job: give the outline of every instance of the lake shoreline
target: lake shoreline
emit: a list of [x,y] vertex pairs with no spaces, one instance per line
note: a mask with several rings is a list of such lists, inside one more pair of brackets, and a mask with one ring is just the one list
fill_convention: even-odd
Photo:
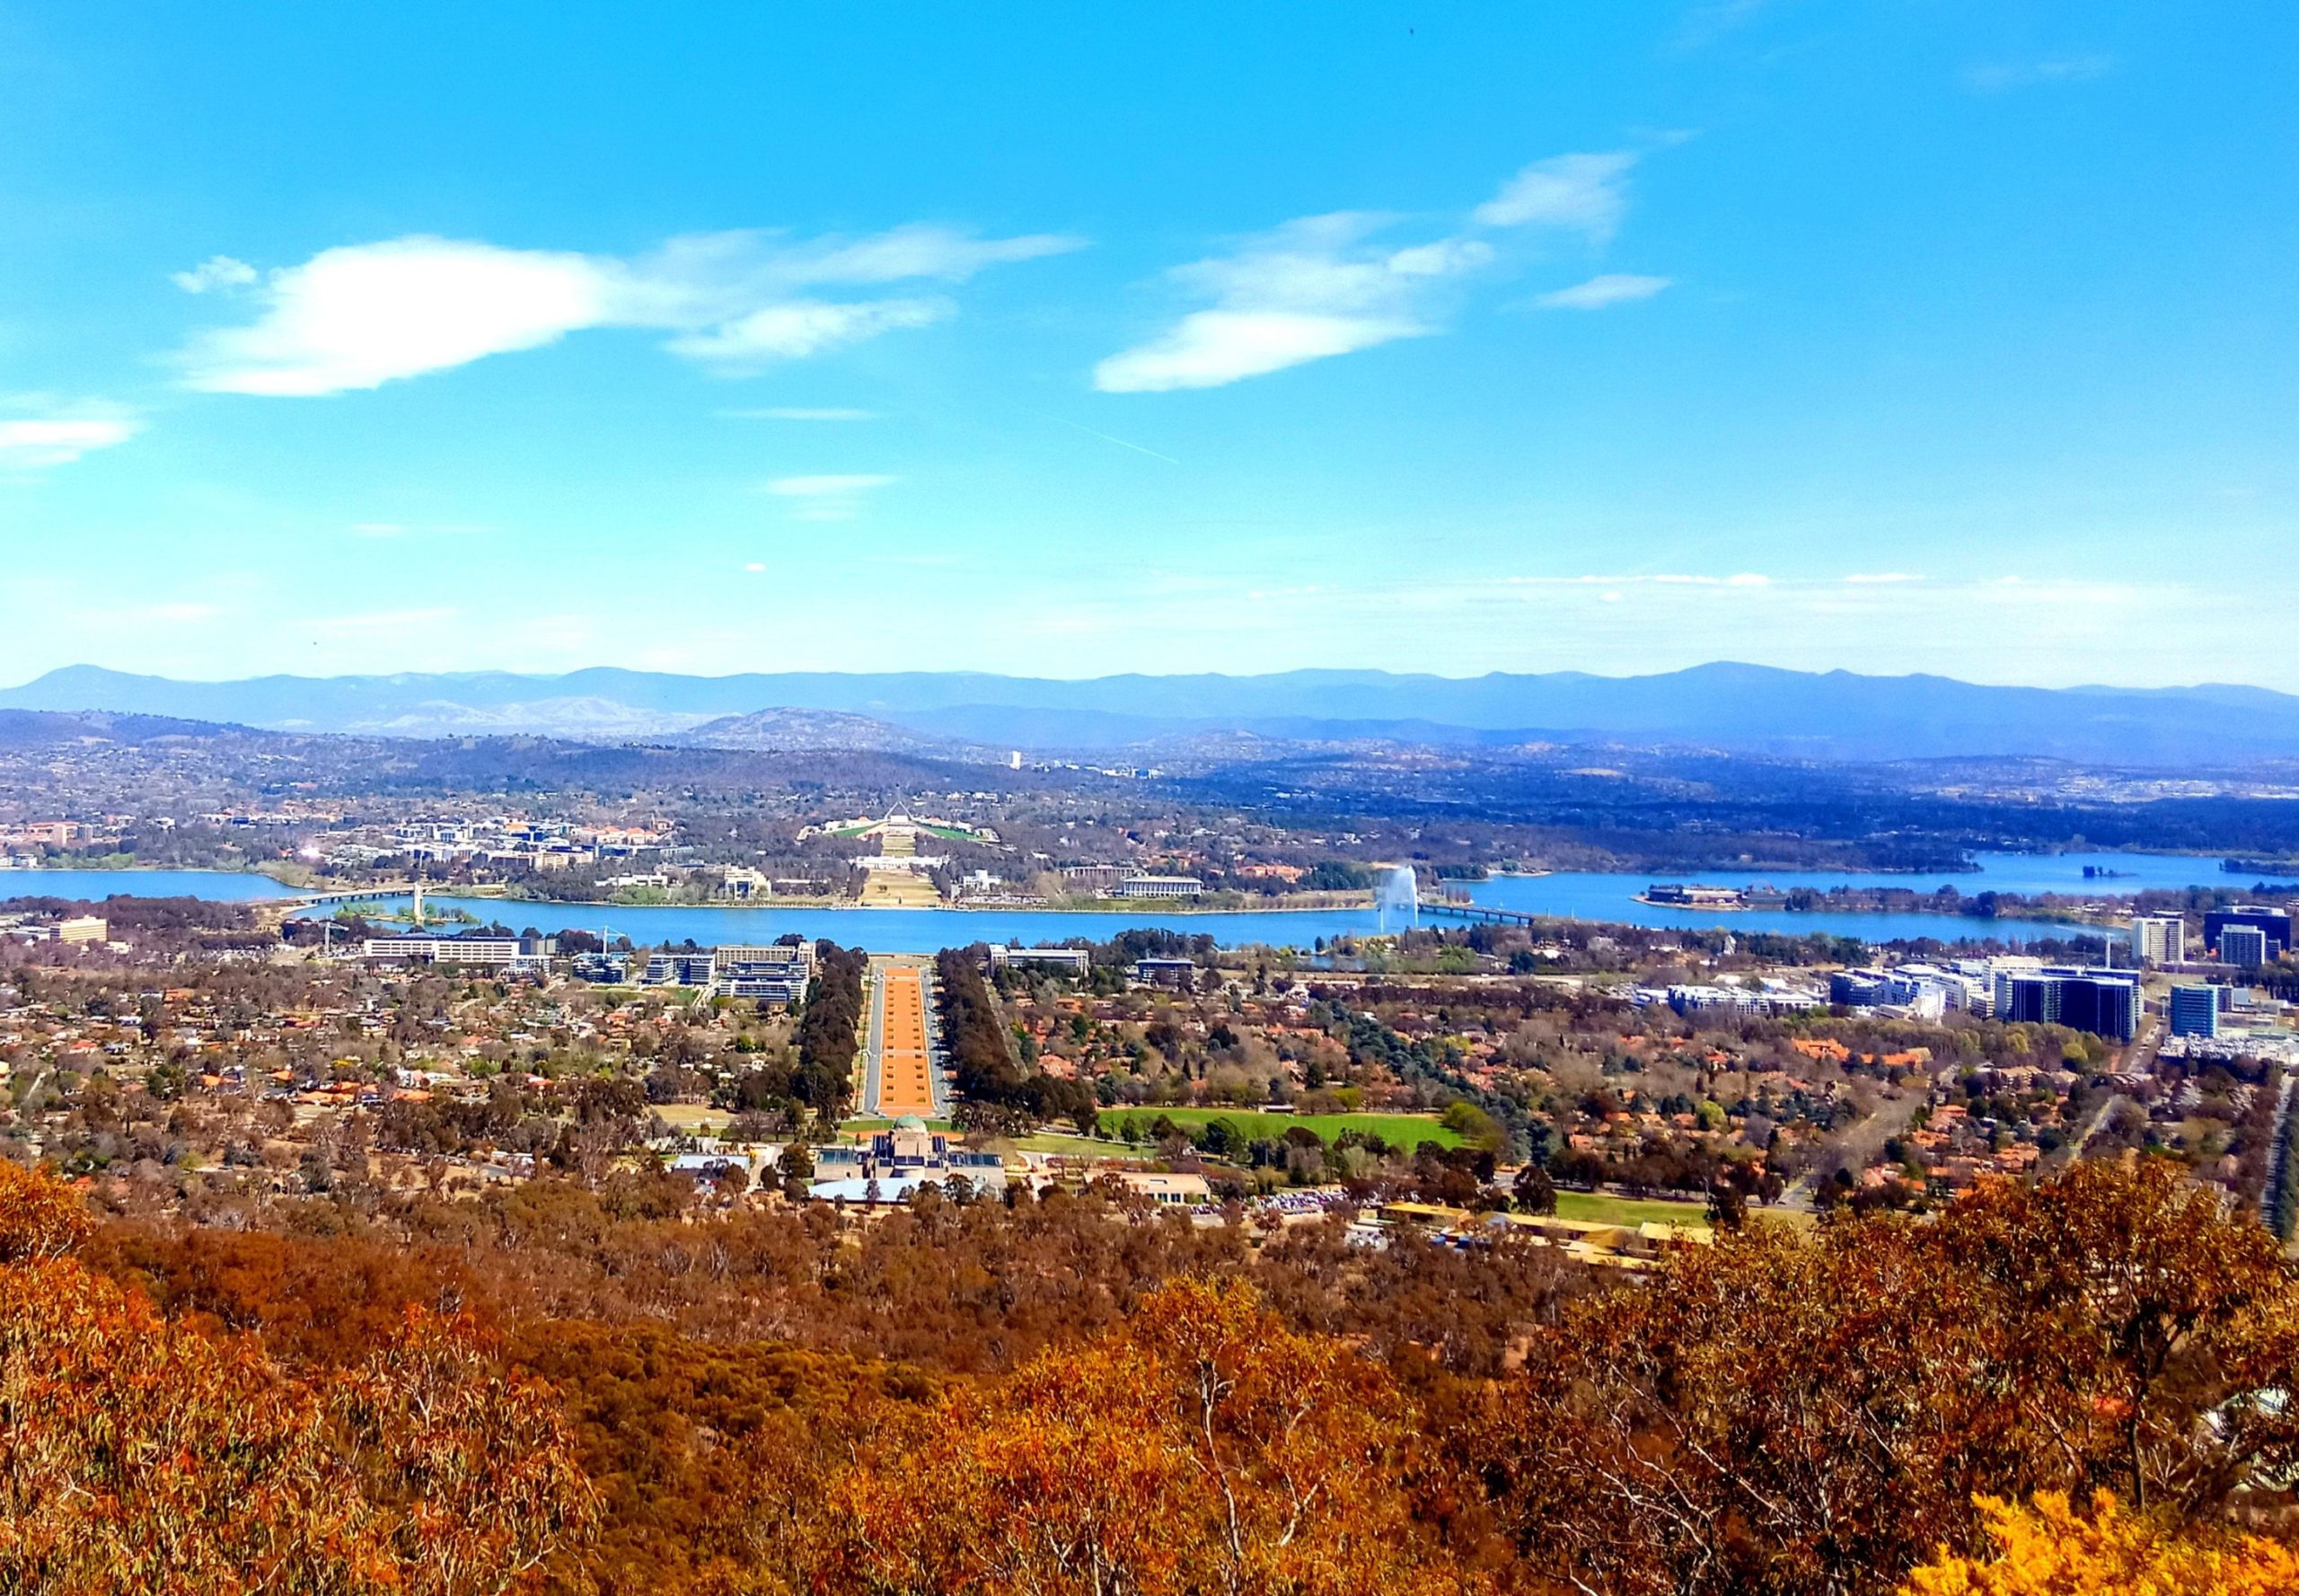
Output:
[[574,900],[531,897],[443,888],[426,895],[464,902],[481,902],[589,909],[667,911],[686,910],[730,913],[785,911],[814,913],[1005,914],[1063,915],[1103,919],[1145,913],[1175,917],[1291,913],[1371,912],[1378,906],[1370,895],[1361,903],[1344,904],[1277,904],[1273,905],[1184,907],[1167,900],[1151,900],[1157,906],[1141,911],[1130,906],[1079,908],[1042,905],[942,904],[924,905],[785,900],[730,900],[702,903],[632,903],[606,900]]
[[[637,941],[742,943],[788,933],[863,941],[885,952],[929,951],[980,941],[1023,945],[1103,939],[1125,930],[1165,930],[1187,937],[1211,935],[1219,944],[1309,948],[1341,938],[1365,939],[1393,931],[1372,908],[1287,909],[1282,900],[1246,910],[1211,909],[1163,899],[1089,908],[1022,909],[998,904],[877,910],[876,918],[783,900],[652,905],[465,895],[427,886],[427,899],[443,908],[452,904],[480,918],[542,930],[605,928]],[[1660,930],[1840,936],[1871,944],[1978,942],[2011,945],[2119,934],[2117,930],[2070,920],[2059,904],[2035,918],[1943,914],[1928,904],[1868,912],[1845,906],[1722,912],[1657,907],[1634,900],[1653,877],[1614,872],[1554,871],[1454,883],[1472,904],[1548,921],[1628,925]],[[1981,886],[2006,895],[2005,908],[2020,895],[2094,898],[2144,889],[2225,885],[2209,856],[2082,852],[2061,855],[1979,854],[1980,873],[1850,880],[1841,872],[1777,876],[1773,886],[1923,893],[1951,883],[1968,895]],[[19,895],[84,900],[113,895],[245,902],[268,917],[330,913],[269,877],[227,871],[159,870],[102,872],[60,869],[0,874],[0,898]],[[1745,867],[1686,883],[1745,888],[1750,877]],[[2135,874],[2107,882],[2081,876],[2086,863]],[[1423,911],[1423,928],[1448,924],[1443,913]]]

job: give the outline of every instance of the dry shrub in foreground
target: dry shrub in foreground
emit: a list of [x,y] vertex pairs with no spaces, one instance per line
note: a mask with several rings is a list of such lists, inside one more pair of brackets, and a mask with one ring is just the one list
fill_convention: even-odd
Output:
[[2299,1551],[2259,1538],[2176,1533],[2164,1522],[2125,1512],[2111,1495],[2101,1493],[2089,1521],[2075,1513],[2065,1495],[2048,1492],[2025,1508],[1989,1497],[1980,1502],[1993,1550],[1977,1559],[1947,1555],[1913,1572],[1904,1588],[1905,1596],[2287,1596],[2299,1590]]
[[89,1229],[75,1195],[51,1177],[0,1161],[0,1589],[48,1592],[390,1592],[468,1596],[532,1587],[553,1550],[588,1533],[595,1513],[592,1491],[572,1462],[557,1400],[543,1387],[504,1376],[470,1322],[412,1311],[393,1342],[355,1368],[310,1379],[286,1371],[252,1338],[211,1336],[162,1317],[143,1296],[92,1272],[71,1255]]

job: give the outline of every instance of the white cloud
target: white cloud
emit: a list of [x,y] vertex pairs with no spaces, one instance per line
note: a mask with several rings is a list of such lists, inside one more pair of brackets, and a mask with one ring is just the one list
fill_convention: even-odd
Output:
[[2054,84],[2091,81],[2107,75],[2118,66],[2114,56],[2095,51],[2022,62],[1981,64],[1968,68],[1963,75],[1966,87],[1979,93],[1998,93],[2018,88]]
[[896,478],[877,474],[811,474],[779,478],[764,485],[767,493],[796,501],[791,513],[794,518],[813,521],[840,521],[854,519],[866,495],[893,483]]
[[1449,240],[1397,251],[1369,242],[1383,219],[1352,212],[1297,220],[1229,255],[1176,269],[1171,278],[1214,301],[1211,308],[1187,313],[1165,334],[1100,362],[1094,383],[1103,392],[1150,392],[1215,386],[1437,330],[1422,304],[1429,286],[1485,264],[1491,251],[1476,240]]
[[1844,583],[1854,585],[1884,585],[1919,582],[1925,579],[1919,575],[1899,572],[1847,574],[1841,578]]
[[[1049,234],[986,241],[939,227],[903,227],[871,238],[789,242],[769,234],[741,232],[679,238],[635,260],[418,235],[327,250],[303,264],[269,273],[257,292],[264,308],[253,324],[198,333],[184,355],[189,386],[209,391],[296,397],[335,393],[460,366],[489,355],[542,347],[581,329],[621,326],[670,331],[673,352],[727,367],[803,357],[948,315],[951,306],[938,297],[827,299],[815,290],[835,286],[874,287],[906,279],[963,280],[991,266],[1080,247],[1080,241]],[[183,277],[207,283],[214,261]]]
[[[1376,242],[1393,219],[1353,211],[1301,218],[1245,242],[1237,251],[1174,269],[1167,278],[1200,302],[1161,333],[1099,362],[1094,385],[1104,392],[1156,392],[1218,386],[1312,361],[1442,331],[1457,283],[1502,260],[1494,242],[1474,230],[1546,229],[1580,234],[1599,245],[1616,230],[1626,207],[1626,176],[1637,158],[1630,152],[1569,154],[1534,163],[1520,171],[1458,231],[1401,248]],[[1560,306],[1584,308],[1659,292],[1666,278],[1599,278],[1555,298]]]
[[1431,331],[1413,320],[1281,311],[1213,311],[1191,313],[1163,337],[1102,361],[1096,368],[1096,386],[1103,392],[1153,392],[1219,385]]
[[121,417],[87,415],[0,419],[0,469],[32,470],[73,463],[89,453],[125,443],[140,430],[140,423]]
[[1626,208],[1625,178],[1637,159],[1632,152],[1566,154],[1529,163],[1502,187],[1498,193],[1473,213],[1475,222],[1489,227],[1539,226],[1582,233],[1598,242],[1607,242],[1616,230]]
[[925,326],[954,313],[955,306],[942,299],[894,299],[850,304],[807,301],[767,306],[709,331],[674,338],[666,346],[674,353],[710,363],[760,364],[777,358],[801,358],[893,330]]
[[1083,241],[1067,234],[1035,234],[999,240],[982,240],[948,228],[929,225],[908,225],[855,241],[825,241],[788,252],[779,269],[789,281],[799,283],[881,283],[927,278],[956,281],[970,278],[986,268],[1072,251],[1083,246]]
[[252,266],[231,257],[218,254],[189,270],[171,274],[171,280],[186,293],[200,294],[217,289],[241,287],[254,283],[259,274]]
[[312,396],[377,386],[385,382],[464,364],[489,355],[543,346],[578,328],[599,325],[610,319],[611,285],[597,261],[578,254],[502,249],[485,243],[415,237],[325,251],[304,265],[271,273],[264,288],[265,313],[254,325],[201,334],[191,348],[189,385],[202,390],[277,396]]
[[1593,310],[1652,297],[1670,286],[1671,279],[1664,277],[1605,273],[1568,287],[1536,296],[1535,303],[1543,308]]

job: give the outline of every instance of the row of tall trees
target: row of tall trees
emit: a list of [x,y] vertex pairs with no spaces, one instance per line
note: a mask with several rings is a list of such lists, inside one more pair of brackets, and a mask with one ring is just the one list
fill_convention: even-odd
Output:
[[1026,1069],[1015,1052],[999,1001],[984,978],[974,949],[946,949],[937,956],[936,974],[943,1044],[950,1057],[954,1085],[967,1100],[967,1122],[986,1127],[1011,1119],[1039,1121],[1067,1119],[1089,1133],[1098,1120],[1099,1103],[1089,1082]]
[[803,1005],[797,1029],[798,1068],[791,1089],[797,1099],[814,1110],[821,1123],[833,1124],[847,1114],[855,1088],[854,1064],[859,1045],[868,954],[860,948],[843,948],[826,939],[816,943],[816,974]]
[[1003,1018],[974,957],[967,950],[946,949],[937,955],[936,975],[942,1041],[949,1057],[955,1087],[971,1101],[1003,1106],[1019,1106],[1025,1075],[1010,1043]]

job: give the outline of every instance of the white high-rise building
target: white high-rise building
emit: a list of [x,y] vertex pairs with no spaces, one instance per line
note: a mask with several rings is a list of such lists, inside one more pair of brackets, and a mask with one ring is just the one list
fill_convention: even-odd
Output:
[[2137,959],[2143,963],[2174,964],[2184,962],[2186,930],[2183,916],[2136,916],[2130,922],[2131,948]]

